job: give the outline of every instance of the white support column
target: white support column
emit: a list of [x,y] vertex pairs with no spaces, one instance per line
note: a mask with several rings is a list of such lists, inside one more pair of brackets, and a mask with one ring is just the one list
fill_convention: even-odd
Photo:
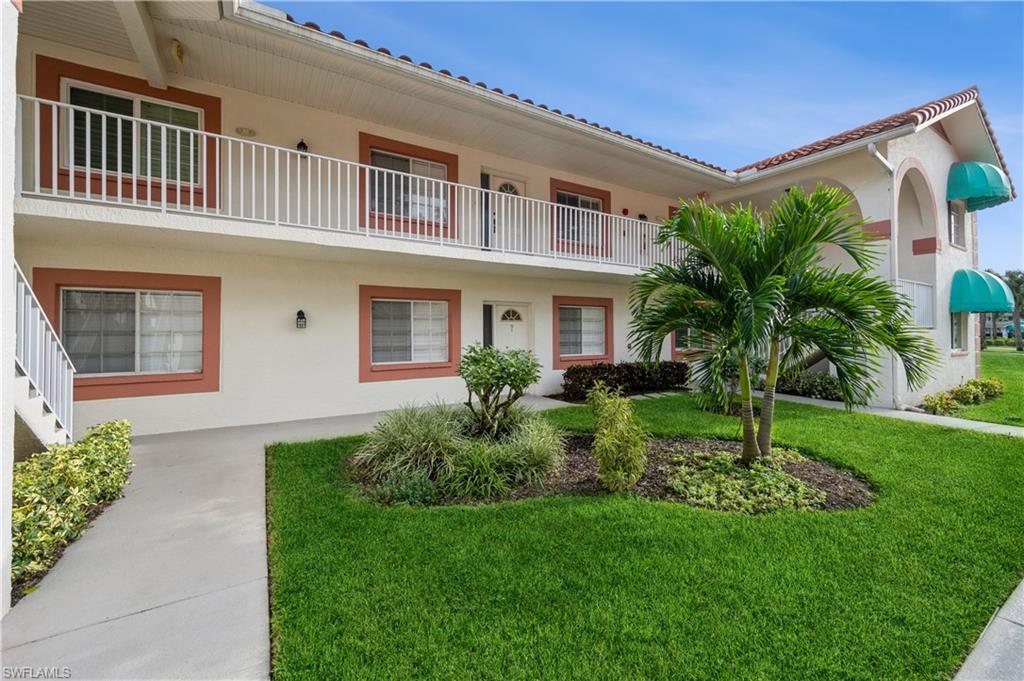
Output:
[[0,0],[0,43],[2,50],[0,57],[0,559],[0,615],[6,614],[10,606],[11,584],[11,536],[14,409],[13,405],[14,373],[15,279],[13,243],[13,206],[16,162],[14,153],[16,133],[15,122],[18,103],[16,96],[16,66],[19,11],[11,0]]

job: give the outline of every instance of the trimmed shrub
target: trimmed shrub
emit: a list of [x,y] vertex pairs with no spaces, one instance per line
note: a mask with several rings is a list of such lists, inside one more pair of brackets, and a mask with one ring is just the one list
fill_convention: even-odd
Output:
[[984,400],[994,399],[1002,395],[1004,391],[1004,386],[1001,380],[993,377],[991,378],[971,379],[965,382],[965,385],[970,385],[976,387],[982,394]]
[[979,386],[969,383],[965,383],[948,390],[949,395],[957,402],[962,405],[980,404],[984,400],[984,394]]
[[17,580],[45,572],[53,566],[63,549],[84,531],[93,514],[104,505],[121,497],[131,469],[130,448],[131,426],[126,420],[101,424],[90,429],[80,441],[51,449],[14,464],[12,498],[12,579]]
[[475,434],[493,439],[497,439],[507,434],[510,428],[504,419],[516,401],[522,397],[526,388],[540,380],[540,363],[532,352],[525,350],[503,350],[474,343],[465,349],[459,364],[458,373],[465,383],[469,394],[469,399],[466,404],[472,418]]
[[842,401],[842,393],[838,378],[827,372],[807,370],[785,374],[779,377],[776,388],[776,392],[818,399],[837,401]]
[[563,394],[568,401],[583,401],[599,381],[612,390],[618,390],[625,395],[666,390],[685,386],[689,377],[689,365],[685,362],[658,361],[649,363],[631,362],[614,364],[606,363],[583,365],[572,365],[565,370],[563,378]]
[[511,407],[506,415],[505,437],[493,439],[476,435],[476,420],[467,408],[436,405],[426,408],[404,407],[386,415],[352,458],[352,465],[370,486],[369,496],[382,504],[403,503],[414,505],[430,505],[444,500],[490,498],[507,495],[516,486],[527,484],[542,484],[563,462],[565,443],[561,431],[537,414],[520,407]]
[[947,415],[955,412],[960,406],[950,393],[945,391],[927,395],[923,399],[922,408],[927,412],[931,414],[942,415]]
[[462,434],[464,419],[455,409],[441,404],[426,407],[404,406],[385,415],[353,456],[353,465],[373,482],[390,481],[395,484],[400,480],[416,474],[423,474],[433,481],[452,470],[454,460],[464,440]]
[[610,390],[603,383],[599,383],[588,393],[588,401],[594,412],[596,428],[593,449],[593,453],[599,464],[598,475],[606,488],[613,492],[623,492],[635,485],[645,471],[648,435],[636,414],[632,400]]

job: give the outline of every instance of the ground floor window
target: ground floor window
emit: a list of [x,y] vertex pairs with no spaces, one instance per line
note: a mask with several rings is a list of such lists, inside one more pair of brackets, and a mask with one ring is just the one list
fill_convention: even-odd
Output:
[[448,360],[448,304],[444,301],[416,300],[389,300],[377,299],[372,301],[371,326],[372,348],[372,362],[376,364],[407,362],[436,362]]
[[598,306],[559,306],[559,350],[561,357],[580,356],[604,355],[605,351],[605,308]]
[[200,372],[203,365],[203,297],[201,292],[74,288],[64,288],[61,292],[61,338],[79,375],[122,373],[159,373]]
[[951,343],[951,350],[967,350],[966,336],[967,318],[967,313],[953,313],[950,315]]
[[604,361],[611,361],[612,331],[612,299],[569,297],[556,296],[554,300],[554,368],[563,368],[574,363],[590,363]]
[[675,331],[673,341],[673,348],[675,352],[680,353],[707,349],[707,341],[703,332],[695,327],[681,327]]
[[47,316],[53,324],[76,368],[75,401],[218,391],[220,386],[220,301],[221,281],[219,277],[136,272],[36,267],[32,270],[32,286]]
[[359,287],[359,378],[361,382],[449,376],[455,376],[460,353],[461,294],[458,290],[363,285]]

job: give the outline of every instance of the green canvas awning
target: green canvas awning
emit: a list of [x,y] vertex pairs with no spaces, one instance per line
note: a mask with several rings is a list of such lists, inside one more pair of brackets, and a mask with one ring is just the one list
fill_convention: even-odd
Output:
[[951,166],[948,177],[947,190],[947,200],[961,200],[965,202],[967,211],[975,211],[1001,204],[1011,200],[1011,187],[1008,179],[1001,169],[992,164],[980,162],[961,162]]
[[1007,284],[999,277],[988,272],[972,269],[961,269],[954,272],[951,289],[950,313],[967,312],[1013,312],[1013,295]]

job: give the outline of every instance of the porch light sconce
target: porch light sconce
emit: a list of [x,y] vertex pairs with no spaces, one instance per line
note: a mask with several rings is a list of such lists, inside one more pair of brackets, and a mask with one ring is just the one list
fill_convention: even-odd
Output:
[[296,147],[297,151],[302,155],[306,155],[309,149],[308,144],[304,142],[304,138],[301,138]]
[[306,315],[303,310],[300,309],[296,314],[296,329],[305,329],[307,325],[307,319]]

